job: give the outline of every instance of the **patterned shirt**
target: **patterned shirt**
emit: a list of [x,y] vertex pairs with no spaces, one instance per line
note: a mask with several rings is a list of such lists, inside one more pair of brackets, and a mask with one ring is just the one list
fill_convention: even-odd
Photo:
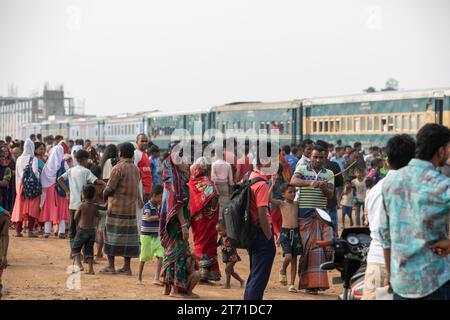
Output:
[[[327,209],[327,199],[322,192],[320,188],[306,187],[300,187],[300,195],[299,208],[316,208]],[[328,183],[334,185],[333,171],[323,168],[317,173],[310,164],[307,165],[303,165],[297,166],[295,173],[300,175],[300,179],[310,181],[328,181]]]
[[144,206],[144,214],[142,218],[141,229],[141,233],[142,235],[146,235],[154,237],[158,237],[159,235],[159,221],[153,221],[151,222],[149,221],[150,217],[154,217],[159,216],[159,208],[154,206],[149,200]]
[[438,172],[430,162],[417,159],[412,159],[407,166],[386,177],[383,181],[382,189],[383,203],[386,212],[380,212],[380,220],[381,224],[379,230],[383,248],[391,248],[391,284],[395,293],[406,298],[419,298],[424,297],[434,292],[450,280],[450,256],[440,257],[430,250],[429,246],[439,240],[448,239],[448,231],[450,203],[450,179]]
[[108,194],[108,212],[125,215],[136,215],[136,206],[139,196],[139,191],[138,186],[140,179],[140,173],[138,168],[134,165],[132,159],[127,160],[121,160],[113,167],[110,178],[104,192]]

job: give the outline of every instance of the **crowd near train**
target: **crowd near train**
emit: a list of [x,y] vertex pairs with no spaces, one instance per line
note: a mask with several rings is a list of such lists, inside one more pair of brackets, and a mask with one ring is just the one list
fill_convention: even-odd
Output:
[[240,130],[241,134],[253,130],[259,133],[267,133],[274,129],[278,130],[281,145],[294,145],[305,139],[335,141],[340,138],[344,144],[351,144],[356,141],[360,141],[364,147],[375,145],[381,146],[386,144],[387,140],[395,134],[408,134],[412,136],[426,123],[434,123],[450,126],[450,88],[411,91],[390,91],[335,97],[317,98],[306,98],[282,102],[237,102],[196,110],[186,110],[175,112],[166,112],[155,110],[136,113],[129,113],[112,116],[58,120],[50,120],[37,124],[27,124],[22,127],[22,139],[28,138],[31,133],[39,132],[44,136],[61,135],[70,139],[89,138],[94,145],[104,145],[126,141],[133,142],[137,133],[146,133],[154,144],[165,150],[170,142],[182,136],[174,137],[177,133],[176,129],[184,129],[183,135],[189,134],[193,139],[200,139],[200,135],[210,129],[215,129],[224,134],[229,130]]

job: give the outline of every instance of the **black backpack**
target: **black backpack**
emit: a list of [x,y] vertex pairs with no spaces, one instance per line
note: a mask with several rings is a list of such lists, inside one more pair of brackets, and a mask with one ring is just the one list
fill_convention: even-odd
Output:
[[37,197],[41,195],[42,187],[39,178],[37,177],[33,171],[32,166],[33,157],[30,157],[29,164],[25,167],[22,178],[22,194],[24,198],[28,199],[32,199]]
[[262,178],[256,178],[249,180],[247,175],[243,181],[243,183],[238,185],[232,194],[230,204],[223,209],[222,214],[222,219],[224,220],[226,229],[227,235],[232,241],[236,248],[249,249],[256,238],[259,227],[254,222],[250,214],[250,203],[252,195],[251,189],[250,187],[254,184],[261,181],[266,181]]
[[[56,174],[56,179],[57,179],[66,172],[65,167],[65,160],[62,160],[61,165]],[[66,193],[62,187],[57,183],[56,184],[56,188],[57,194],[61,196],[62,197],[66,197]],[[65,180],[64,183],[66,186],[68,190],[69,188],[69,184],[68,180]]]

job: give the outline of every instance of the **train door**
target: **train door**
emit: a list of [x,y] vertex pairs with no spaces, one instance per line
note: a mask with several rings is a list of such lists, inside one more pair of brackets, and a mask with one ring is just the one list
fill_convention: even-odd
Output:
[[443,99],[435,99],[435,123],[442,125],[443,123]]

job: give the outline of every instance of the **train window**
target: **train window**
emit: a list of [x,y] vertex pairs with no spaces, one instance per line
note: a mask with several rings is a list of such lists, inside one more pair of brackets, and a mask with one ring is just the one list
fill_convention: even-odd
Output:
[[401,131],[402,127],[401,126],[400,117],[401,116],[397,115],[395,117],[395,125],[394,127],[395,131]]
[[408,126],[407,115],[402,115],[402,127],[403,131],[407,130],[408,128]]
[[313,130],[311,131],[316,132],[317,132],[317,120],[314,120],[313,123]]
[[352,131],[352,127],[353,119],[352,117],[348,117],[347,120],[347,129],[348,131]]
[[426,111],[429,112],[433,111],[433,108],[431,103],[427,103],[426,107]]
[[335,124],[334,120],[331,120],[330,123],[330,132],[334,132],[334,122]]
[[342,131],[346,131],[346,119],[344,116],[341,121],[342,123],[341,129]]
[[339,132],[340,130],[340,121],[341,120],[337,119],[335,121],[335,128],[336,132]]
[[423,125],[423,115],[421,114],[420,113],[417,117],[417,129],[420,129]]
[[354,130],[355,132],[359,132],[360,130],[360,119],[359,117],[355,117],[353,122],[354,124]]
[[394,123],[393,124],[394,119],[393,116],[388,116],[388,131],[393,131]]
[[374,119],[374,130],[377,131],[379,130],[379,127],[380,121],[378,116],[375,116]]
[[387,130],[387,119],[384,115],[381,119],[381,131],[386,132]]
[[323,132],[323,122],[321,119],[319,122],[319,130],[317,131],[322,132]]
[[360,124],[360,129],[361,131],[365,131],[366,129],[366,119],[365,117],[361,117]]
[[409,118],[409,130],[411,131],[415,130],[415,115],[410,115]]
[[373,131],[373,119],[370,115],[367,119],[367,130],[369,131]]

